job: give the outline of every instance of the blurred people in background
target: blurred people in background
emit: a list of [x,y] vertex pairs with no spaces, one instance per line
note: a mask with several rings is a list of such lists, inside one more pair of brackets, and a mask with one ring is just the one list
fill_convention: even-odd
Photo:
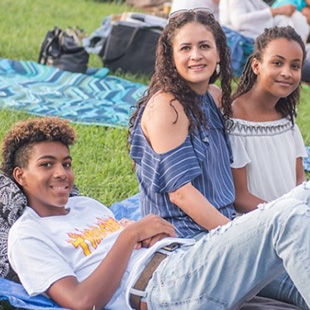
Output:
[[274,8],[271,7],[262,0],[221,0],[219,3],[219,20],[222,25],[237,31],[246,36],[254,38],[254,39],[263,32],[265,28],[269,28],[275,26],[292,26],[302,38],[305,43],[309,35],[309,31],[310,29],[305,16],[301,12],[297,10],[295,5],[289,4],[284,5]]
[[290,4],[295,5],[297,10],[301,12],[307,19],[308,24],[310,24],[310,0],[277,0],[273,2],[272,7],[275,8],[276,8],[283,5]]
[[171,13],[182,9],[192,9],[200,7],[202,8],[207,7],[205,8],[210,8],[213,12],[213,13],[217,20],[219,16],[219,4],[220,0],[173,0],[172,2]]

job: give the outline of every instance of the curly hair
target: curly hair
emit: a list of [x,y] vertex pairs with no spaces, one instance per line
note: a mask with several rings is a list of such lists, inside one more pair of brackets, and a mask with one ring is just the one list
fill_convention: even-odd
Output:
[[21,121],[15,124],[8,132],[4,139],[2,147],[2,162],[1,169],[4,173],[4,174],[13,179],[13,171],[15,167],[27,167],[32,148],[36,144],[44,141],[55,142],[59,142],[68,147],[74,144],[76,137],[75,131],[66,120],[61,120],[56,117],[47,117],[43,118],[30,119],[25,121]]
[[173,46],[172,41],[179,30],[185,25],[189,23],[199,23],[206,27],[214,36],[216,45],[219,55],[220,60],[219,65],[219,71],[215,70],[211,77],[209,82],[214,83],[219,77],[221,80],[221,86],[222,90],[221,105],[225,117],[231,115],[231,89],[232,71],[230,57],[230,51],[227,43],[225,34],[220,25],[216,20],[213,14],[200,11],[189,10],[179,14],[174,17],[170,18],[168,23],[159,38],[157,45],[156,54],[155,71],[151,79],[150,84],[144,96],[138,101],[136,109],[130,118],[129,127],[129,136],[142,106],[148,102],[151,97],[159,91],[168,92],[172,93],[174,97],[170,102],[170,105],[174,100],[178,100],[182,105],[190,123],[190,131],[192,131],[200,124],[206,127],[207,123],[206,117],[202,111],[198,94],[192,90],[186,81],[180,76],[175,67],[173,60]]
[[[255,83],[257,76],[253,71],[251,66],[253,59],[257,59],[258,61],[262,61],[264,54],[264,52],[269,43],[277,39],[284,38],[290,41],[294,41],[298,43],[303,51],[303,55],[302,64],[304,63],[306,52],[304,43],[300,36],[296,32],[290,25],[286,27],[278,27],[266,28],[262,34],[257,37],[254,48],[253,52],[248,58],[243,71],[240,81],[236,90],[232,97],[233,100],[248,92],[252,88]],[[290,95],[284,98],[280,98],[275,107],[275,109],[285,117],[289,116],[289,117],[294,125],[294,119],[297,115],[296,110],[296,106],[299,100],[300,92],[300,87],[297,87]]]

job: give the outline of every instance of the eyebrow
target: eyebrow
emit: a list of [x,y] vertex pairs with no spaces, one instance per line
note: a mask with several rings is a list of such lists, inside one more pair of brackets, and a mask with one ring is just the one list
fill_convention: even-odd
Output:
[[[211,41],[209,40],[201,40],[203,41],[199,41],[198,44],[205,43],[211,43]],[[187,42],[184,42],[180,43],[180,45],[191,45],[192,43]]]
[[[280,55],[276,55],[278,54],[271,56],[273,57],[277,57],[282,59],[285,60],[286,58]],[[294,61],[298,61],[302,62],[302,60],[298,58],[291,60]]]
[[[47,159],[56,159],[56,157],[51,155],[45,155],[37,159],[37,161]],[[64,156],[63,160],[72,160],[72,157],[70,155],[65,157]]]

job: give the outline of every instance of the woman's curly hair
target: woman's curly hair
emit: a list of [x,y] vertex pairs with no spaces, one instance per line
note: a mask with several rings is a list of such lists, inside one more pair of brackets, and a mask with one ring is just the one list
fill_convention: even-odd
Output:
[[[290,26],[286,27],[278,27],[266,28],[262,34],[258,36],[255,42],[254,50],[247,60],[240,81],[236,90],[232,97],[233,101],[234,100],[239,97],[248,92],[252,88],[256,81],[257,75],[253,72],[252,67],[252,62],[254,58],[261,62],[264,56],[264,52],[269,43],[277,39],[284,38],[290,41],[294,41],[298,43],[302,49],[303,53],[302,66],[305,60],[306,52],[304,42],[294,29]],[[280,98],[275,107],[275,109],[285,117],[289,116],[290,120],[294,123],[294,119],[297,115],[296,110],[296,106],[299,100],[300,92],[300,87],[297,87],[290,95],[284,98]]]
[[42,118],[30,119],[25,121],[21,121],[15,124],[8,132],[4,139],[2,147],[2,162],[1,169],[4,173],[4,174],[13,179],[13,171],[15,167],[27,167],[32,148],[37,143],[45,141],[52,142],[59,142],[68,147],[74,144],[76,137],[74,129],[70,126],[68,121],[60,119],[56,117],[46,117]]
[[202,11],[197,11],[190,10],[176,15],[176,17],[171,17],[159,38],[157,45],[156,54],[155,71],[151,79],[149,87],[144,96],[138,101],[136,109],[130,119],[128,133],[130,135],[137,117],[142,106],[146,104],[153,95],[160,91],[172,93],[174,97],[171,101],[177,100],[181,103],[190,122],[190,131],[192,131],[200,124],[206,127],[207,123],[206,117],[202,111],[198,94],[193,91],[185,80],[180,76],[175,67],[173,60],[173,50],[172,41],[179,30],[185,25],[189,23],[199,23],[205,26],[214,36],[220,60],[219,65],[219,71],[216,70],[210,78],[209,84],[214,83],[219,77],[221,80],[221,86],[222,90],[221,105],[224,115],[228,117],[231,115],[231,89],[232,71],[230,57],[230,51],[227,43],[225,34],[213,15]]

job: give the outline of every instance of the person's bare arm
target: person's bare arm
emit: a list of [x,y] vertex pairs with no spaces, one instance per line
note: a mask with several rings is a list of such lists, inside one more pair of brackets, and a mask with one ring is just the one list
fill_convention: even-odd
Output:
[[65,277],[58,280],[50,286],[47,292],[48,295],[61,306],[75,310],[102,309],[109,301],[118,287],[122,278],[133,250],[137,243],[149,238],[155,237],[159,235],[175,237],[175,233],[174,228],[171,224],[159,217],[154,215],[149,215],[141,220],[132,224],[127,226],[120,234],[117,240],[107,255],[97,268],[83,282],[78,282],[76,278],[72,276]]
[[241,167],[243,168],[233,168],[232,171],[235,187],[236,194],[235,207],[236,211],[240,213],[246,213],[248,212],[256,209],[258,204],[262,203],[265,201],[253,195],[249,192],[248,187],[246,173],[246,167]]
[[280,15],[284,15],[290,17],[296,10],[296,6],[291,4],[285,4],[287,5],[280,6],[276,8],[271,8],[272,17],[273,16]]
[[169,193],[169,197],[172,203],[176,205],[181,209],[198,224],[205,228],[206,230],[210,230],[225,224],[229,222],[230,220],[218,211],[191,183],[188,183],[171,193]]
[[303,161],[301,157],[300,157],[296,159],[296,185],[298,185],[305,181],[306,179],[303,165]]

